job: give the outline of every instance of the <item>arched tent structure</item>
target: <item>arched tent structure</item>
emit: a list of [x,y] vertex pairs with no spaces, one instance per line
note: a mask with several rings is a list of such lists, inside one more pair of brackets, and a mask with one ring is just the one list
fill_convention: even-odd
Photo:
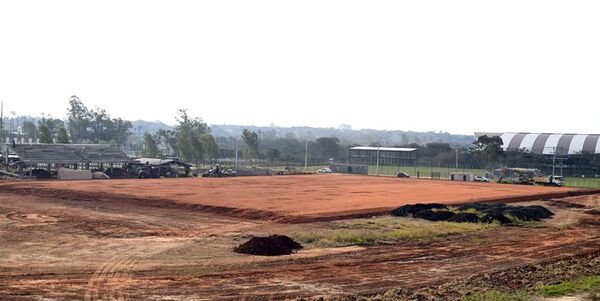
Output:
[[573,134],[551,133],[482,133],[474,133],[478,137],[485,135],[490,136],[498,136],[502,138],[503,142],[503,148],[507,151],[517,151],[522,150],[540,155],[555,155],[600,154],[600,134]]

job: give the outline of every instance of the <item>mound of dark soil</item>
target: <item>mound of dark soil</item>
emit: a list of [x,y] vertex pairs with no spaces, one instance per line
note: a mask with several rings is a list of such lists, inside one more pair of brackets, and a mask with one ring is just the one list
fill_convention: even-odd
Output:
[[502,214],[490,213],[488,213],[481,218],[480,221],[484,223],[492,223],[496,221],[500,223],[501,224],[508,224],[512,221]]
[[437,211],[435,211],[427,209],[428,210],[423,210],[413,214],[413,217],[418,218],[419,218],[431,221],[446,221],[453,217],[455,214],[452,212],[443,210]]
[[234,252],[247,254],[269,256],[289,255],[295,251],[303,248],[300,244],[288,237],[283,235],[272,235],[267,237],[254,237],[245,243],[234,248]]
[[554,206],[565,208],[570,208],[581,209],[586,208],[586,206],[581,204],[569,202],[561,200],[556,200],[552,199],[551,201],[550,199],[550,204]]
[[541,206],[516,206],[507,208],[504,212],[505,215],[510,215],[522,221],[538,221],[549,218],[554,214],[547,209]]
[[446,206],[442,204],[431,203],[429,204],[423,204],[405,205],[392,210],[391,214],[395,216],[399,216],[401,217],[408,216],[416,214],[416,213],[424,210],[439,209],[447,209],[447,206]]
[[554,213],[544,207],[535,205],[531,206],[512,206],[504,204],[486,204],[476,203],[474,204],[459,205],[458,210],[464,211],[473,209],[477,211],[486,214],[481,218],[481,222],[491,223],[497,221],[503,224],[512,222],[507,216],[507,214],[522,221],[538,221],[552,217]]
[[465,211],[473,209],[480,212],[485,213],[494,213],[503,212],[508,206],[504,204],[486,204],[477,203],[473,204],[468,204],[459,206],[457,209],[461,211]]
[[475,214],[471,213],[458,213],[447,220],[450,222],[469,223],[476,223],[480,222],[480,218]]

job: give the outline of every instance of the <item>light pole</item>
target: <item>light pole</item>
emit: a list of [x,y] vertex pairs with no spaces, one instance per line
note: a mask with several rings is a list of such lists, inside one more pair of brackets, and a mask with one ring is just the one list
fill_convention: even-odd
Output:
[[304,171],[308,170],[307,169],[308,155],[308,138],[306,138],[305,143],[305,158]]
[[379,160],[380,152],[379,154],[380,148],[380,146],[377,146],[376,155],[376,176],[380,175],[379,174]]
[[238,163],[238,140],[236,136],[235,141],[235,169],[237,169]]
[[11,111],[12,118],[11,119],[10,127],[10,131],[9,135],[12,139],[14,142],[13,129],[14,131],[13,127],[13,124],[15,120],[16,113],[15,111]]
[[458,148],[455,149],[456,154],[455,163],[455,168],[458,173],[459,158],[459,155]]

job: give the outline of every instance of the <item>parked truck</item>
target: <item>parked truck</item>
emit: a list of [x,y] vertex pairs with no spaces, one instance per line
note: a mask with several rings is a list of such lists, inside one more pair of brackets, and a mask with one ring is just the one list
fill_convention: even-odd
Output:
[[519,184],[532,185],[557,186],[559,187],[564,185],[565,181],[563,176],[551,175],[544,175],[539,169],[521,168],[502,168],[494,171],[494,174],[497,178],[499,183]]
[[563,176],[549,175],[551,176],[537,176],[532,179],[534,179],[534,183],[538,185],[551,186],[555,186],[559,187],[563,186],[565,182]]

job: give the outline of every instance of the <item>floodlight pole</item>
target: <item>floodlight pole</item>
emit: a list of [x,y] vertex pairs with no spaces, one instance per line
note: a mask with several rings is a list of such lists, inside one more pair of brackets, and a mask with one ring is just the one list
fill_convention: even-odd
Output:
[[305,141],[305,161],[304,168],[305,172],[307,170],[308,154],[308,137]]
[[552,171],[552,176],[554,179],[555,173],[555,168],[556,152],[556,147],[554,147],[553,150],[553,154]]
[[456,154],[455,163],[455,168],[458,173],[458,167],[459,157],[458,148],[455,149]]
[[380,147],[378,145],[376,155],[376,176],[380,175],[379,174],[379,151]]
[[235,169],[237,169],[238,163],[238,140],[236,136],[235,143]]

